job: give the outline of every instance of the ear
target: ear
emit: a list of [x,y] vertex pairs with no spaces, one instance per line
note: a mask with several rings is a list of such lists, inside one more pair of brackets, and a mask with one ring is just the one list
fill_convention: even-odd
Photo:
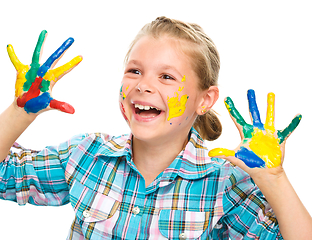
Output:
[[196,112],[198,115],[202,115],[209,111],[213,106],[215,104],[219,97],[219,90],[217,86],[212,86],[208,89],[203,91],[202,94],[198,107],[196,111]]

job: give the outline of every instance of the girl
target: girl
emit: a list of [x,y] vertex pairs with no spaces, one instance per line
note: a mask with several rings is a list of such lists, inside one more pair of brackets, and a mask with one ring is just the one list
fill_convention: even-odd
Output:
[[[218,99],[219,92],[217,82],[220,63],[218,53],[213,43],[198,25],[186,23],[161,16],[143,27],[133,42],[127,54],[125,70],[120,91],[120,109],[131,130],[131,135],[113,136],[99,133],[78,135],[56,147],[47,147],[41,151],[33,151],[23,148],[14,142],[40,113],[54,108],[71,114],[75,110],[68,104],[52,99],[51,91],[57,80],[70,71],[83,59],[79,56],[61,67],[50,70],[73,42],[70,38],[40,67],[39,58],[46,32],[41,32],[30,67],[19,62],[11,45],[8,46],[9,56],[18,73],[14,103],[0,115],[0,160],[0,195],[2,199],[15,201],[22,205],[28,203],[55,206],[70,202],[76,214],[67,239],[229,239],[309,239],[312,234],[312,220],[289,183],[282,167],[285,140],[298,124],[301,116],[297,116],[285,131],[274,131],[274,94],[269,94],[267,122],[262,124],[258,113],[253,90],[248,92],[253,125],[249,125],[243,120],[230,98],[226,100],[226,104],[241,133],[242,141],[236,150],[218,149],[210,152],[210,157],[221,155],[229,161],[208,157],[208,151],[203,140],[216,140],[221,133],[221,124],[211,108]],[[273,146],[273,150],[264,143],[268,142]],[[16,154],[16,148],[21,150]]]

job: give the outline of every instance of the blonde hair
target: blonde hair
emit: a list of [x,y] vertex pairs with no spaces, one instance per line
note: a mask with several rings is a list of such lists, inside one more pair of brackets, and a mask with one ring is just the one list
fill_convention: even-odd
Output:
[[[218,82],[218,77],[220,66],[220,60],[218,52],[212,40],[207,36],[199,25],[187,23],[165,17],[159,17],[150,23],[146,24],[137,35],[131,44],[125,60],[127,62],[131,51],[136,42],[142,37],[149,35],[157,38],[164,35],[175,38],[185,40],[194,44],[194,47],[183,49],[186,55],[190,57],[193,69],[199,78],[200,80],[198,86],[200,90],[205,90],[212,86],[217,86]],[[211,141],[217,139],[221,134],[222,130],[222,126],[216,114],[213,110],[210,110],[203,115],[198,115],[194,122],[193,126],[199,133],[203,139]]]

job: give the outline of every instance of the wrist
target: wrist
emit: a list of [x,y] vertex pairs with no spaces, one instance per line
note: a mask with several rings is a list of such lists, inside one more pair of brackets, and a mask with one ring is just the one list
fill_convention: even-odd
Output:
[[35,120],[38,115],[36,114],[31,113],[27,113],[24,109],[24,108],[17,106],[16,103],[12,103],[9,109],[11,109],[11,117],[16,119],[16,118],[23,121],[23,122],[31,124],[29,123],[31,123]]

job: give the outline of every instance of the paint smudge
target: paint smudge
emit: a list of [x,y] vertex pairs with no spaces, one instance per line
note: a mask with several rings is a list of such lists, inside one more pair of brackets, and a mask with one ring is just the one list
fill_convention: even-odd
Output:
[[186,80],[186,79],[185,75],[184,75],[181,81],[181,82],[185,82]]
[[123,102],[119,102],[121,112],[124,118],[127,122],[128,124],[129,122],[129,120],[126,115],[125,109],[122,103]]
[[279,141],[274,135],[274,132],[268,131],[262,131],[257,128],[256,127],[250,142],[249,143],[249,148],[258,156],[265,161],[266,165],[270,168],[279,166],[281,163],[282,152],[280,148]]
[[171,119],[175,117],[177,117],[181,116],[184,112],[186,108],[186,103],[189,97],[186,95],[181,96],[181,98],[179,98],[179,95],[176,91],[176,96],[171,98],[167,97],[167,101],[169,109],[169,116],[167,120],[169,121]]
[[[123,84],[120,89],[120,95],[124,101],[126,98],[126,94],[122,91],[123,87]],[[129,87],[130,86],[127,86],[125,91],[127,91]]]

